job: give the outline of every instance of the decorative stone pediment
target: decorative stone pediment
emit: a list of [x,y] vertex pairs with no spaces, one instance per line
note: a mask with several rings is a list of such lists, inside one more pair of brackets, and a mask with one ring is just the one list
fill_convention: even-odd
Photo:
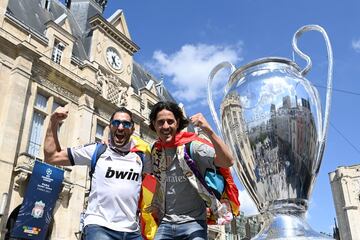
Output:
[[130,34],[128,29],[123,11],[120,9],[119,9],[115,12],[114,12],[112,16],[107,19],[110,24],[111,24],[128,38],[131,39]]
[[124,35],[129,33],[123,33],[118,29],[116,28],[100,15],[94,15],[96,16],[89,18],[89,23],[92,29],[94,30],[98,29],[102,32],[103,32],[110,38],[120,46],[121,46],[131,55],[132,55],[139,50],[139,47],[132,41],[131,40],[129,34],[128,36]]
[[152,80],[150,80],[146,86],[146,90],[147,89],[153,94],[156,96],[157,96],[157,92],[155,82]]

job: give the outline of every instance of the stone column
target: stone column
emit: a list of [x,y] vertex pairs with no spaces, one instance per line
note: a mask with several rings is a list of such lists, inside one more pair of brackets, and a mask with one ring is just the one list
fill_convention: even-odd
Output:
[[91,142],[92,123],[93,119],[94,103],[94,98],[89,95],[89,94],[85,93],[79,98],[78,125],[78,134],[77,143],[78,145],[85,144]]
[[[1,115],[2,115],[0,122],[0,168],[2,171],[0,178],[0,195],[5,192],[9,192],[11,181],[8,179],[12,179],[13,167],[15,164],[19,149],[22,133],[23,125],[25,120],[25,114],[27,106],[28,96],[28,90],[31,83],[30,79],[33,62],[39,57],[34,51],[33,46],[26,42],[18,45],[16,50],[18,54],[13,63],[13,66],[8,76],[2,76],[7,79],[0,79],[0,81],[5,81],[6,90],[5,95],[0,97],[4,98]],[[6,222],[2,217],[1,222],[1,229],[4,229]],[[7,215],[10,198],[7,203],[7,209],[4,215]]]
[[0,2],[0,25],[2,28],[4,20],[6,11],[8,4],[9,0],[3,0],[1,1]]

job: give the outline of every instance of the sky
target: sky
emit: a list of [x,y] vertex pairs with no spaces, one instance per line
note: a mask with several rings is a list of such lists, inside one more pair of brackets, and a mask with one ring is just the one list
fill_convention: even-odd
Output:
[[[109,0],[104,15],[108,19],[118,8],[123,10],[132,40],[141,48],[133,58],[159,79],[163,77],[164,83],[178,102],[183,103],[189,116],[201,111],[215,129],[207,102],[207,79],[210,72],[215,65],[223,61],[230,61],[238,68],[256,59],[274,56],[292,59],[293,53],[291,44],[293,35],[300,27],[310,24],[318,24],[326,30],[332,45],[334,60],[333,91],[327,142],[321,168],[314,187],[307,216],[308,222],[316,231],[330,233],[334,224],[335,210],[328,174],[340,166],[348,166],[360,163],[360,143],[359,136],[360,109],[357,105],[360,101],[360,13],[360,2],[356,0],[343,1],[325,0],[310,1],[266,0],[225,0],[221,1],[207,0],[158,1],[140,0]],[[311,57],[314,66],[305,77],[317,87],[321,96],[323,109],[325,108],[325,100],[328,64],[326,46],[321,34],[317,32],[306,32],[298,39],[298,46]],[[239,183],[241,206],[241,210],[250,215],[256,212],[255,208],[243,187]],[[214,83],[213,90],[216,95],[215,106],[221,98],[221,91],[229,79],[225,71]],[[305,68],[306,62],[295,56],[295,61],[301,68]]]

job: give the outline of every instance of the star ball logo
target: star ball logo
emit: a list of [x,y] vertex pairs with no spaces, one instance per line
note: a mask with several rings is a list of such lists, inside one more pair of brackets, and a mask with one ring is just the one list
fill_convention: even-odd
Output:
[[49,167],[46,171],[46,177],[49,178],[52,173],[52,171]]

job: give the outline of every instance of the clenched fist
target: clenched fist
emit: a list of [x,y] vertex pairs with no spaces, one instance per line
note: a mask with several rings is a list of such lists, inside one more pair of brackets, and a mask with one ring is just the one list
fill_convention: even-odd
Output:
[[202,113],[198,113],[190,117],[190,120],[192,124],[196,127],[198,127],[202,129],[205,133],[211,132],[212,130],[209,124],[205,118]]
[[68,110],[66,108],[62,107],[58,107],[53,113],[51,116],[50,120],[54,123],[58,123],[62,121],[68,117]]

